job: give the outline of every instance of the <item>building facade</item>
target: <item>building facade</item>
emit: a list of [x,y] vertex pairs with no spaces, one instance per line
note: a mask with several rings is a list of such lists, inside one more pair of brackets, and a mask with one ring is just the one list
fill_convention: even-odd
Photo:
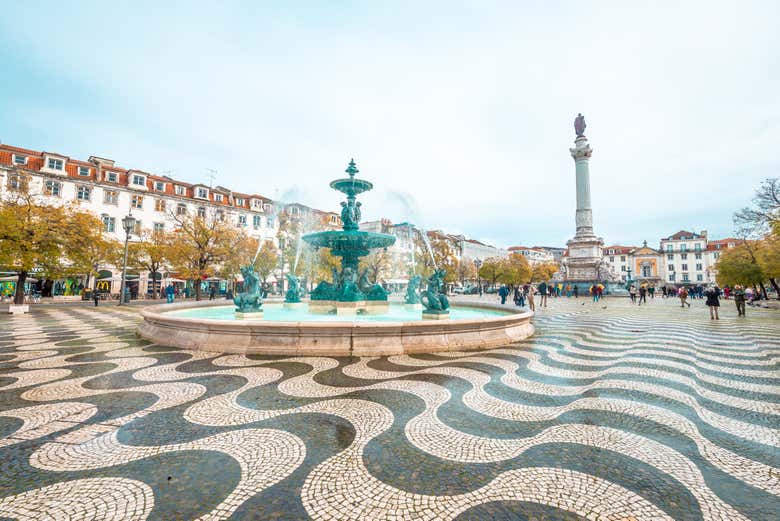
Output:
[[529,264],[534,265],[548,263],[556,263],[555,255],[546,249],[538,247],[513,246],[508,248],[508,253],[516,253],[525,257]]

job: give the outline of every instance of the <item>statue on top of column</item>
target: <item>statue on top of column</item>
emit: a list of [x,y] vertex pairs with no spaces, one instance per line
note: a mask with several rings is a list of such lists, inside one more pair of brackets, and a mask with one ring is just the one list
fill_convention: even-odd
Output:
[[585,120],[584,116],[579,112],[578,115],[575,119],[574,124],[575,131],[577,137],[584,137],[584,133],[586,126]]

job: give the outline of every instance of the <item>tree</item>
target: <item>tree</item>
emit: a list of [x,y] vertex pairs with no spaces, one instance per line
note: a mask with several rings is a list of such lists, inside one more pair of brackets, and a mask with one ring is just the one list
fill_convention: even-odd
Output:
[[780,178],[769,178],[764,181],[754,195],[751,207],[746,207],[734,214],[734,223],[740,236],[755,238],[762,237],[771,231],[780,221]]
[[279,251],[271,240],[266,240],[262,245],[258,251],[254,263],[255,269],[259,275],[262,282],[265,283],[267,279],[278,265],[279,261]]
[[382,275],[391,268],[391,255],[384,249],[378,249],[372,251],[369,255],[360,259],[359,270],[367,269],[369,278],[372,283],[376,284]]
[[214,210],[204,216],[187,214],[181,215],[171,214],[177,228],[170,234],[166,256],[171,268],[184,278],[196,280],[195,291],[196,301],[201,299],[201,281],[216,272],[218,266],[230,258],[236,243],[239,239],[239,234],[236,228],[226,223]]
[[[105,264],[120,265],[123,245],[118,241],[105,236],[101,224],[98,220],[88,232],[86,227],[81,227],[82,233],[76,235],[79,236],[64,249],[70,263],[66,270],[70,274],[82,274],[86,275],[85,287],[96,286],[89,283],[92,276],[96,277],[99,273],[98,267]],[[86,215],[91,219],[96,219],[91,215]]]
[[557,263],[551,262],[536,264],[533,268],[531,277],[533,281],[537,282],[546,281],[550,280],[554,274],[558,271],[559,267]]
[[506,267],[500,258],[489,258],[484,260],[479,270],[479,277],[488,281],[489,281],[493,287],[499,280],[502,277],[503,271]]
[[780,223],[776,223],[772,230],[764,239],[759,242],[755,257],[764,275],[776,291],[777,297],[780,301],[780,288],[778,284],[778,279],[780,279],[780,234],[776,233],[780,230]]
[[214,273],[224,279],[229,281],[232,287],[233,280],[240,271],[241,266],[251,265],[255,255],[258,250],[259,243],[258,239],[251,237],[242,230],[234,231],[234,241],[229,251],[224,258],[222,262],[218,264]]
[[151,273],[152,286],[152,298],[155,299],[162,294],[162,289],[161,284],[155,292],[155,285],[162,268],[166,261],[166,257],[169,251],[170,246],[169,241],[169,234],[160,230],[143,230],[141,236],[141,240],[137,242],[131,242],[128,246],[128,265],[135,266]]
[[311,275],[314,280],[330,280],[332,277],[333,269],[340,270],[341,268],[341,258],[332,254],[330,248],[320,248],[313,256],[311,267]]
[[532,269],[526,258],[522,254],[512,253],[506,258],[501,260],[501,270],[499,274],[498,281],[511,286],[521,285],[529,281],[532,274]]
[[74,260],[80,263],[83,257],[90,257],[82,250],[89,241],[82,241],[83,236],[93,237],[100,232],[101,224],[94,216],[77,211],[70,205],[52,205],[41,195],[31,191],[28,178],[15,171],[8,174],[18,180],[18,188],[10,190],[0,201],[0,265],[17,272],[18,276],[14,299],[15,304],[24,304],[24,285],[30,273],[37,268],[42,274],[52,277],[65,273]]
[[465,281],[475,279],[477,274],[473,259],[472,259],[466,257],[461,259],[457,266],[457,277],[461,284],[465,285]]
[[747,244],[742,244],[730,249],[723,251],[720,255],[716,264],[717,272],[717,280],[720,285],[724,285],[732,286],[736,284],[751,286],[760,285],[764,279],[764,274]]

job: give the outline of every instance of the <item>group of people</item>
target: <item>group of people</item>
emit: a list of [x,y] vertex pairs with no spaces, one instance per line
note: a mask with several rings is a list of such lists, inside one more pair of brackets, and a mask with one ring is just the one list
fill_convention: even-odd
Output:
[[637,301],[639,306],[644,302],[646,305],[648,294],[652,298],[654,298],[655,292],[655,287],[647,284],[641,284],[638,289],[633,283],[629,288],[629,295],[632,303],[637,303]]
[[[725,298],[733,297],[739,316],[745,316],[745,306],[747,301],[752,301],[753,293],[749,288],[744,288],[740,285],[736,285],[732,288],[728,288],[729,291],[727,295],[724,287],[723,291],[716,285],[712,285],[703,290],[703,296],[705,303],[709,308],[711,320],[719,320],[719,315],[720,299],[722,295]],[[680,300],[682,309],[686,307],[691,308],[687,298],[692,294],[686,287],[682,287],[677,290],[677,295]]]

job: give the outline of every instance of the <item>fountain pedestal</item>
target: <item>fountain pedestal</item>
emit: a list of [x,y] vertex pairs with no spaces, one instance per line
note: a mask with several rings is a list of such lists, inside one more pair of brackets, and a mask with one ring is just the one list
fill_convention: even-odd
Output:
[[260,311],[246,312],[242,312],[236,311],[235,316],[237,319],[249,321],[256,320],[263,320],[263,312],[261,309]]
[[284,302],[283,305],[285,309],[298,309],[302,307],[303,307],[304,303],[302,302]]

